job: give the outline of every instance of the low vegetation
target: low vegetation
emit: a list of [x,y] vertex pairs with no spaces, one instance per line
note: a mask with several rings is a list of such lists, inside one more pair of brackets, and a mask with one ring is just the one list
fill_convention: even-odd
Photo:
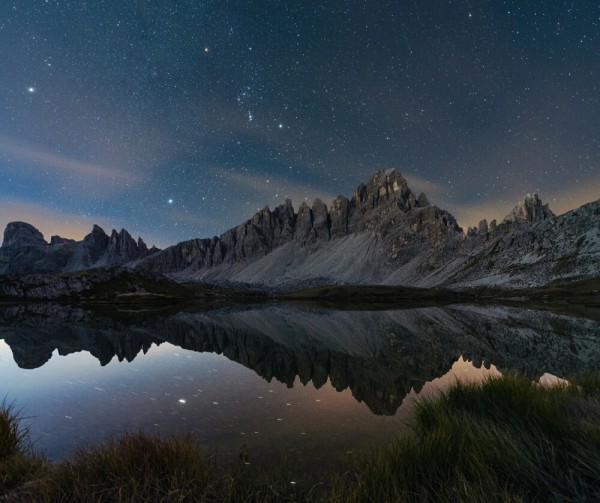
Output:
[[572,306],[600,307],[600,277],[594,277],[589,279],[564,282],[558,282],[538,287],[505,289],[493,288],[481,288],[469,290],[469,292],[474,294],[479,298],[502,299],[526,299],[526,301],[564,302]]
[[498,304],[519,307],[526,307],[578,315],[591,319],[600,320],[600,276],[584,280],[555,283],[539,287],[515,288],[479,287],[460,290],[452,290],[444,288],[422,288],[387,285],[331,285],[283,293],[275,294],[274,298],[278,300],[325,308],[352,310],[375,310],[437,306],[453,303],[473,303]]
[[399,286],[377,285],[330,285],[274,295],[276,299],[291,302],[315,305],[321,307],[327,307],[349,309],[364,309],[368,310],[381,309],[396,309],[400,307],[421,307],[446,304],[464,301],[473,300],[473,296],[471,295],[440,288],[422,288]]
[[329,501],[335,502],[398,501],[600,501],[600,374],[571,379],[570,385],[543,387],[523,377],[507,376],[477,384],[458,384],[434,398],[420,401],[415,410],[411,432],[400,436],[385,448],[366,453],[344,472],[325,476],[319,484],[294,484],[284,467],[277,474],[252,472],[241,462],[239,469],[226,472],[218,468],[187,439],[154,437],[141,434],[112,439],[101,446],[77,453],[72,459],[52,464],[32,452],[18,416],[10,407],[3,406],[0,415],[0,492],[7,501]]

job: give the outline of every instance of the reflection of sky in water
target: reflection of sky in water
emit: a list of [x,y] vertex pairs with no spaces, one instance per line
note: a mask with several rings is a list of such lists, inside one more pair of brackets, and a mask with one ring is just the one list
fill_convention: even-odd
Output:
[[[345,457],[349,453],[373,444],[383,444],[403,427],[410,414],[410,404],[416,395],[412,391],[394,417],[375,416],[365,404],[356,402],[349,389],[338,393],[328,382],[317,391],[311,383],[304,387],[297,378],[292,389],[274,380],[269,384],[251,370],[220,355],[188,351],[169,344],[153,346],[145,356],[141,354],[131,363],[113,360],[103,368],[94,357],[83,352],[60,356],[55,352],[49,362],[34,370],[19,369],[13,360],[10,348],[0,339],[0,396],[4,396],[27,416],[35,446],[54,458],[66,456],[76,447],[92,444],[114,433],[143,430],[163,434],[188,434],[209,453],[216,454],[220,462],[235,461],[243,445],[248,446],[251,461],[262,459],[275,464],[283,455],[300,464],[320,460],[320,465]],[[479,379],[490,371],[476,368],[460,359],[448,374],[425,385],[421,395],[445,387],[456,379]]]

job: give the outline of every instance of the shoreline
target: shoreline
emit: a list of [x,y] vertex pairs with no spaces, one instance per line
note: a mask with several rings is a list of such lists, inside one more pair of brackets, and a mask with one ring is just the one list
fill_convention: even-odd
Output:
[[215,465],[213,458],[202,453],[185,437],[163,437],[144,434],[124,435],[77,453],[65,461],[51,462],[36,452],[20,422],[21,416],[4,403],[0,411],[0,493],[6,501],[29,499],[35,501],[73,501],[83,498],[93,501],[165,500],[176,501],[375,501],[422,500],[425,495],[433,501],[497,499],[543,499],[547,500],[593,498],[600,494],[600,477],[600,373],[572,377],[571,383],[547,387],[516,375],[507,375],[474,384],[457,383],[437,397],[419,400],[413,414],[412,431],[400,435],[385,448],[365,450],[338,470],[325,473],[317,480],[299,477],[284,464],[274,471],[262,471],[249,464],[241,451],[239,467],[225,470]]

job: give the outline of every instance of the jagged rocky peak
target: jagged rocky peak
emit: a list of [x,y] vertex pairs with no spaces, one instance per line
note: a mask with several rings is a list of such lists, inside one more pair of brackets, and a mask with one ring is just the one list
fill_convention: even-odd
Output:
[[339,194],[332,203],[329,215],[330,219],[330,233],[333,238],[347,235],[348,231],[348,220],[350,207],[348,198]]
[[21,221],[15,221],[8,224],[4,232],[2,247],[14,246],[15,247],[21,246],[42,245],[48,245],[40,231],[32,225]]
[[391,201],[395,202],[397,207],[407,211],[414,208],[429,206],[429,202],[424,192],[417,198],[415,194],[411,191],[406,180],[398,169],[392,167],[391,169],[379,170],[375,171],[367,185],[361,183],[355,190],[351,203],[351,207],[366,208],[375,208],[385,201]]
[[543,204],[537,193],[532,194],[527,194],[513,209],[504,219],[504,222],[516,222],[537,223],[554,216],[553,212],[549,208],[547,204]]
[[147,246],[140,236],[139,238],[138,236],[137,246],[139,253],[140,256],[144,256],[148,254],[149,251]]
[[91,243],[104,243],[105,246],[108,242],[109,238],[105,231],[101,227],[94,223],[92,230],[89,234],[84,237],[84,242]]
[[312,210],[313,222],[313,226],[317,239],[322,239],[326,240],[330,238],[329,225],[329,215],[327,207],[325,203],[318,198],[316,198],[313,203]]
[[91,232],[84,237],[84,242],[86,245],[100,248],[104,248],[108,245],[109,237],[103,229],[99,225],[94,224]]
[[149,256],[161,251],[162,250],[154,245],[147,251],[146,255]]
[[409,192],[407,181],[401,174],[401,172],[397,169],[394,168],[385,170],[385,172],[389,186],[390,193],[399,193],[403,195]]
[[137,257],[138,253],[137,245],[135,241],[125,229],[121,229],[119,233],[114,229],[113,229],[110,237],[108,246],[109,254],[114,257],[119,257],[125,259],[129,259]]
[[285,203],[275,208],[272,213],[273,218],[278,222],[282,222],[293,223],[295,218],[295,214],[292,203],[291,199],[286,199]]
[[304,245],[313,243],[316,239],[316,234],[313,227],[313,213],[305,201],[303,201],[298,210],[294,230],[294,239]]
[[292,240],[294,228],[296,220],[296,216],[290,199],[286,199],[285,203],[275,208],[272,214],[272,220],[274,228],[273,233],[273,246],[278,246]]
[[141,258],[147,255],[149,251],[143,240],[139,236],[137,243],[132,237],[127,230],[123,229],[119,232],[113,229],[108,244],[108,248],[109,262],[116,263],[122,263]]
[[84,237],[84,264],[87,266],[94,264],[102,255],[105,251],[109,242],[109,237],[101,227],[95,224],[93,227],[92,232]]
[[377,170],[372,176],[367,186],[367,196],[370,203],[376,204],[380,198],[388,198],[390,190],[388,180],[387,174],[382,170]]
[[395,177],[397,170],[376,170],[367,185],[362,184],[357,187],[355,194],[356,204],[361,207],[364,203],[372,208],[378,205],[380,200],[389,199],[390,193],[397,192],[400,188],[401,182],[405,180],[400,176],[400,180],[394,180],[390,188],[390,177]]
[[[486,219],[484,219],[479,222],[478,226],[474,227],[469,227],[467,231],[467,237],[483,236],[486,237],[490,230],[490,227]],[[492,223],[495,229],[495,219]]]

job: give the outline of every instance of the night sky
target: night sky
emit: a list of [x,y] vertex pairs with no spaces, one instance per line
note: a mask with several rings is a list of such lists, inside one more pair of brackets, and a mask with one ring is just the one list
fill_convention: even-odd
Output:
[[123,227],[160,247],[194,237],[210,237],[244,221],[267,203],[272,209],[291,197],[297,210],[301,201],[321,197],[328,205],[337,194],[348,195],[377,168],[398,167],[417,193],[424,189],[432,203],[451,211],[465,228],[483,218],[502,218],[526,192],[536,191],[558,214],[600,197],[600,2],[596,1],[305,1],[119,1],[1,0],[0,5],[0,228],[12,220],[27,220],[45,233],[80,238],[97,222],[108,231]]

